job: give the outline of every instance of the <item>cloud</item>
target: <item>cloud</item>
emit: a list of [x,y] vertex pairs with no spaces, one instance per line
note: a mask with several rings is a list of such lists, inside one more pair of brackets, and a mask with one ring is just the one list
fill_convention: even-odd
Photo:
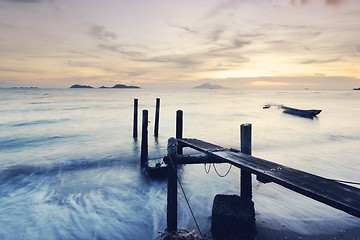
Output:
[[[222,53],[225,55],[229,55],[225,52],[230,50],[230,51],[238,49],[250,44],[251,44],[251,41],[235,38],[231,40],[226,44],[217,44],[217,46],[210,49],[209,53]],[[234,53],[232,54],[236,55],[239,53]]]
[[325,5],[328,6],[334,7],[338,7],[346,3],[346,1],[344,0],[325,0]]
[[211,41],[214,42],[218,41],[223,33],[224,33],[226,29],[224,27],[220,26],[217,27],[210,32],[210,36],[209,36]]
[[167,63],[175,63],[175,64],[183,67],[187,67],[200,64],[200,62],[196,60],[195,59],[193,56],[187,55],[166,55],[168,56],[163,56],[148,58],[139,59],[136,61],[147,62]]
[[197,34],[198,32],[188,27],[175,24],[173,24],[169,23],[170,26],[173,27],[180,29],[193,34]]
[[[324,2],[325,6],[336,7],[338,7],[346,3],[346,0],[324,0]],[[310,0],[291,0],[290,3],[290,5],[297,6],[303,6],[308,4],[312,1]]]
[[4,72],[10,72],[23,73],[27,73],[32,72],[34,71],[29,71],[16,69],[8,68],[0,68],[0,73],[1,71]]
[[322,60],[314,59],[306,60],[299,63],[301,64],[320,64],[327,63],[336,62],[340,60],[340,59],[338,56],[337,58],[329,59]]
[[89,31],[89,35],[97,39],[104,41],[113,40],[117,39],[117,37],[116,33],[112,32],[106,30],[104,26],[98,25],[91,25]]
[[236,8],[240,1],[238,0],[226,0],[228,1],[223,1],[212,9],[207,16],[208,17],[212,18],[212,17],[216,16],[225,10],[232,9]]
[[132,57],[138,57],[142,56],[142,53],[138,51],[133,51],[125,49],[123,45],[119,44],[100,44],[99,43],[98,48],[109,51],[115,53],[120,53],[120,54]]
[[0,0],[0,2],[4,2],[17,3],[35,3],[42,2],[42,0]]
[[360,46],[359,44],[356,48],[356,53],[359,54],[360,54]]
[[311,0],[291,0],[290,3],[290,4],[294,6],[301,5],[303,6],[311,2],[309,1]]
[[67,60],[66,65],[73,67],[85,67],[94,66],[94,62],[79,61]]
[[285,82],[280,82],[264,81],[254,81],[249,83],[250,86],[285,86],[294,85],[293,83]]
[[317,77],[324,77],[327,75],[320,73],[314,73],[313,75]]

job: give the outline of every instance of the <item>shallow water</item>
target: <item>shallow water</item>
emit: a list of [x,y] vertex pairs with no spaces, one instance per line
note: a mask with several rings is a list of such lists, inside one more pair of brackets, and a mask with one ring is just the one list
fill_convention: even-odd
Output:
[[[152,180],[140,170],[140,137],[137,142],[132,137],[133,99],[139,98],[139,109],[149,109],[149,159],[165,156],[167,139],[175,134],[175,111],[180,109],[184,110],[184,137],[194,137],[226,147],[239,148],[239,124],[252,122],[253,140],[253,155],[328,178],[359,182],[360,157],[360,94],[356,91],[259,91],[247,92],[228,89],[218,90],[194,90],[98,89],[0,89],[0,212],[0,239],[155,239],[160,231],[166,229],[166,182]],[[253,191],[257,225],[261,227],[299,232],[305,236],[337,232],[360,226],[359,219],[271,183],[264,185],[253,179]],[[213,168],[208,175],[202,165],[187,165],[180,168],[180,177],[202,231],[209,234],[212,201],[216,194],[239,194],[239,170],[233,167],[227,177],[219,178]],[[294,107],[323,109],[318,118],[311,119],[285,114],[275,107],[262,109],[263,105],[268,103],[281,104]],[[179,228],[196,229],[183,197],[179,192]],[[161,98],[159,138],[152,137],[156,96]],[[226,173],[229,165],[215,165],[220,173]],[[139,110],[139,128],[142,114]]]

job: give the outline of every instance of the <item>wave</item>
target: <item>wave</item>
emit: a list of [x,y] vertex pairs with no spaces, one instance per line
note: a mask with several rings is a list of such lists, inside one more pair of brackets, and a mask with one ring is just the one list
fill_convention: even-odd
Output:
[[48,137],[30,138],[22,138],[10,139],[0,140],[0,150],[6,150],[19,148],[27,146],[34,146],[45,143],[46,142],[51,142],[60,139],[67,138],[70,136],[52,136]]
[[55,120],[38,120],[29,122],[15,123],[11,124],[12,126],[17,127],[33,125],[51,124],[55,123],[64,122],[62,121],[67,121],[70,119],[59,119]]
[[25,178],[36,176],[52,176],[60,174],[60,173],[76,171],[82,171],[91,169],[106,168],[110,168],[121,165],[125,162],[119,159],[100,159],[98,160],[73,160],[66,162],[59,163],[47,165],[26,165],[22,164],[10,166],[4,169],[0,170],[0,185],[11,182],[19,180],[23,180]]
[[50,104],[53,102],[30,102],[32,103],[28,103],[33,105],[42,104]]

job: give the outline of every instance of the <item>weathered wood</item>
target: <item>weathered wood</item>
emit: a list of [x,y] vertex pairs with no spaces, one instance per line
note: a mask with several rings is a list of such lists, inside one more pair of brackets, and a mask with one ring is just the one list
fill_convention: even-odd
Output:
[[208,153],[213,158],[224,161],[244,170],[278,184],[284,187],[345,212],[349,214],[360,218],[360,189],[318,176],[295,169],[262,159],[234,150],[227,150],[219,146],[196,139],[190,139],[185,138],[178,140],[185,147],[190,147],[202,152]]
[[210,143],[202,141],[202,140],[191,138],[181,138],[183,139],[178,139],[178,143],[183,145],[183,147],[188,147],[192,148],[201,152],[205,152],[205,153],[209,152],[226,150],[226,148]]
[[[240,182],[241,187],[240,188],[240,195],[241,197],[251,199],[252,197],[252,184],[251,173],[244,169],[241,169]],[[246,154],[251,155],[251,124],[243,124],[240,126],[241,132],[240,130],[241,142],[241,152]]]
[[[181,139],[183,136],[183,111],[181,110],[177,110],[176,115],[176,139]],[[178,145],[177,153],[178,155],[182,155],[183,153],[183,148],[181,144]]]
[[[209,155],[178,155],[177,158],[177,164],[197,164],[216,163],[226,163],[222,160],[211,158],[211,156]],[[166,164],[170,163],[169,162],[169,157],[167,156],[166,155],[163,159]]]
[[168,186],[167,191],[168,189],[167,196],[167,230],[168,232],[172,232],[177,231],[177,140],[174,138],[170,138],[168,141],[168,145],[167,147],[169,160],[168,167]]
[[134,99],[134,109],[133,126],[133,138],[137,138],[138,134],[138,99]]
[[143,110],[142,121],[142,132],[141,151],[141,166],[143,167],[148,159],[148,110]]
[[160,107],[160,98],[156,98],[156,104],[155,119],[154,134],[155,137],[157,137],[159,132],[159,123]]

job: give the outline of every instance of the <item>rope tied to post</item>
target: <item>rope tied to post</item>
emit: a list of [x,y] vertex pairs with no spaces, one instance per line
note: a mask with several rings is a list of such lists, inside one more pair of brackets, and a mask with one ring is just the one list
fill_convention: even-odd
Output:
[[[169,159],[170,160],[169,163],[171,165],[172,169],[176,174],[177,171],[174,165],[172,156],[176,156],[177,152],[177,148],[178,144],[176,139],[175,138],[172,138],[168,139],[168,147],[167,147]],[[193,218],[197,228],[201,237],[203,237],[203,235],[201,231],[199,226],[192,209],[189,201],[186,195],[185,191],[177,174],[176,175],[177,182],[179,183],[179,184],[183,194],[186,202]]]

